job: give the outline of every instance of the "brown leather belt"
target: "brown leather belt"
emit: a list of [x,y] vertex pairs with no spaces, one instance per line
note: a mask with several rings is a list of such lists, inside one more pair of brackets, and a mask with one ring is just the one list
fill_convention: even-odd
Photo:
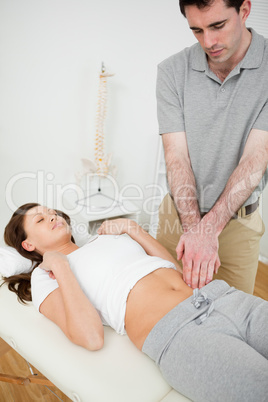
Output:
[[[243,218],[253,213],[258,208],[259,204],[259,198],[255,203],[247,205],[248,206],[242,207],[237,211],[237,213],[232,216],[232,219]],[[201,217],[205,216],[207,213],[206,211],[205,213],[201,213]]]
[[244,207],[241,207],[238,211],[235,217],[240,217],[242,218],[251,214],[255,211],[256,211],[259,205],[259,198],[255,203],[248,205]]

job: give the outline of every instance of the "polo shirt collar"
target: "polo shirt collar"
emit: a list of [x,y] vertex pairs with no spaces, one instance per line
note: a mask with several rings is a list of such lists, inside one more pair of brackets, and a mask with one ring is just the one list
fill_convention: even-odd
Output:
[[[240,70],[241,68],[245,69],[258,68],[261,64],[263,57],[265,44],[265,40],[263,36],[258,34],[253,28],[249,28],[252,34],[252,38],[251,43],[245,56],[238,65]],[[201,72],[208,71],[208,66],[206,54],[199,43],[196,43],[193,48],[192,61],[192,69],[196,70]]]
[[207,62],[206,54],[199,43],[196,43],[193,48],[192,61],[192,67],[193,69],[201,72],[206,71],[208,63]]
[[254,29],[250,28],[249,29],[252,34],[252,38],[251,43],[247,52],[245,56],[239,64],[240,68],[246,69],[259,68],[263,59],[265,44],[265,38],[261,35],[257,34],[257,33]]

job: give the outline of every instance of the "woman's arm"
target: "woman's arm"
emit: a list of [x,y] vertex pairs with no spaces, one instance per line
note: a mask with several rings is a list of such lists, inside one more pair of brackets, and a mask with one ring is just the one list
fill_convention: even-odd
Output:
[[134,240],[140,244],[144,249],[147,254],[152,256],[156,256],[171,262],[176,266],[177,270],[181,273],[181,268],[178,263],[168,251],[161,244],[138,225],[135,221],[128,219],[122,218],[112,220],[108,220],[102,223],[102,224],[98,230],[98,234],[113,234],[118,235],[126,233]]
[[98,350],[103,346],[104,336],[103,326],[99,315],[96,310],[83,292],[70,268],[68,260],[63,254],[56,252],[48,252],[44,254],[43,263],[38,267],[50,272],[50,277],[56,278],[59,285],[59,288],[50,293],[46,299],[42,303],[40,307],[40,312],[59,326],[70,340],[74,343],[84,347],[89,350]]

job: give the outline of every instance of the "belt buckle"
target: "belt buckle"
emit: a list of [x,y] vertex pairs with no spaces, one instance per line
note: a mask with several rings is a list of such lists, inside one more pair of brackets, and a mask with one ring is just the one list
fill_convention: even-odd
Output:
[[246,207],[241,207],[240,210],[240,218],[242,218],[242,219],[246,217],[247,216],[246,211]]
[[241,207],[234,216],[235,216],[235,219],[242,219],[246,217],[247,216],[246,211],[246,207]]

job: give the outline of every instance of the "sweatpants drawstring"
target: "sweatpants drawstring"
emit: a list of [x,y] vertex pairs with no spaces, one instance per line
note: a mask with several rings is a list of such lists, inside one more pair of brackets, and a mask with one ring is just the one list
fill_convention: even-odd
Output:
[[207,296],[206,292],[202,291],[200,291],[197,287],[193,292],[193,299],[192,303],[196,309],[199,309],[201,305],[205,302],[208,306],[207,310],[195,320],[196,324],[199,325],[208,318],[214,309],[214,301]]

